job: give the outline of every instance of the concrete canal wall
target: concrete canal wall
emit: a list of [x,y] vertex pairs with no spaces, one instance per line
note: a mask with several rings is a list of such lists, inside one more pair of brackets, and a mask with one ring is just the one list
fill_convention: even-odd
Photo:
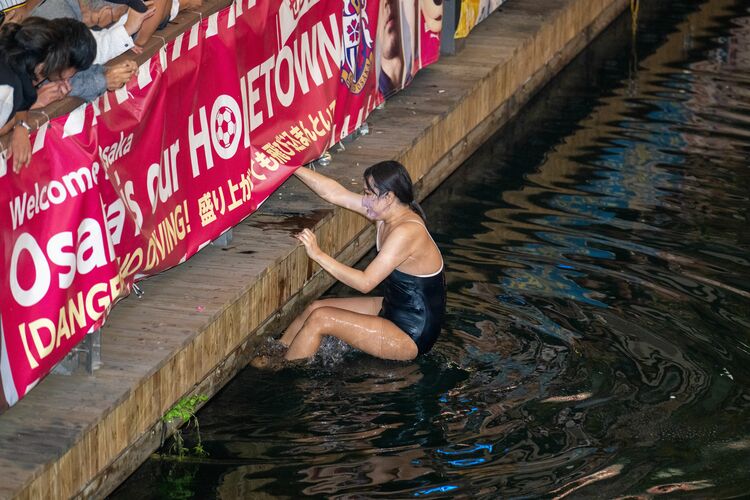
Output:
[[[304,306],[331,285],[331,279],[312,264],[291,234],[305,227],[314,228],[323,249],[343,261],[353,264],[374,245],[374,230],[361,216],[325,204],[292,178],[253,215],[234,229],[234,239],[228,247],[207,247],[187,263],[142,283],[146,294],[140,299],[132,296],[117,305],[102,332],[102,367],[91,376],[81,372],[68,376],[50,375],[21,402],[0,416],[0,498],[34,498],[101,497],[110,492],[150,455],[173,428],[162,423],[162,416],[183,397],[200,393],[211,397],[246,364],[256,345],[267,335],[277,334]],[[417,183],[420,200],[435,188],[563,66],[629,5],[627,0],[510,0],[472,32],[459,55],[443,57],[441,61],[419,73],[409,88],[388,101],[384,110],[376,111],[368,120],[370,134],[346,145],[323,171],[355,189],[361,189],[361,174],[366,166],[389,157],[403,162]]]

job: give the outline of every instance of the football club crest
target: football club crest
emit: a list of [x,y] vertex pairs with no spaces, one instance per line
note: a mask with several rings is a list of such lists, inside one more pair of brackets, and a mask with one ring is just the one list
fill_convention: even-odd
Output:
[[366,10],[366,0],[344,0],[342,38],[343,36],[343,47],[341,67],[341,78],[352,93],[357,94],[362,91],[374,66],[373,40],[370,34],[369,21]]

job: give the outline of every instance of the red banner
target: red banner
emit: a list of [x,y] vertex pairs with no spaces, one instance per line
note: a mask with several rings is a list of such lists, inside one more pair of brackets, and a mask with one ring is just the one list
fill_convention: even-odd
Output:
[[51,121],[32,136],[32,165],[13,175],[11,159],[0,159],[0,239],[5,270],[0,279],[0,381],[0,410],[22,397],[89,332],[100,327],[113,304],[130,292],[133,282],[179,264],[253,212],[299,166],[317,158],[334,143],[354,131],[384,96],[407,85],[418,69],[438,59],[439,33],[430,30],[416,0],[344,0],[312,0],[256,1],[241,0],[198,23],[166,45],[145,64],[128,86]]

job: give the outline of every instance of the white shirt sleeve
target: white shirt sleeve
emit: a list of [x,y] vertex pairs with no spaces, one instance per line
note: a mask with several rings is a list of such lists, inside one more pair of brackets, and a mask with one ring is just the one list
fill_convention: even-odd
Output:
[[171,6],[169,19],[170,21],[174,20],[177,15],[178,15],[180,8],[179,0],[172,0],[172,4]]
[[0,127],[3,127],[11,117],[14,103],[14,90],[12,86],[0,84]]
[[108,28],[100,30],[91,30],[97,44],[97,53],[93,64],[103,64],[127,51],[134,46],[134,41],[124,28],[124,24],[127,19],[127,14],[125,14],[112,26]]

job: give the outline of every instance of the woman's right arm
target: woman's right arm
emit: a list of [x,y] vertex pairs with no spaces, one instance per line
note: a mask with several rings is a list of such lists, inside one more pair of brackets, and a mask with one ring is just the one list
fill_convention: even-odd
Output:
[[298,178],[320,197],[329,202],[360,214],[367,217],[366,209],[362,206],[362,195],[350,191],[334,180],[324,175],[305,167],[300,167],[294,173]]

